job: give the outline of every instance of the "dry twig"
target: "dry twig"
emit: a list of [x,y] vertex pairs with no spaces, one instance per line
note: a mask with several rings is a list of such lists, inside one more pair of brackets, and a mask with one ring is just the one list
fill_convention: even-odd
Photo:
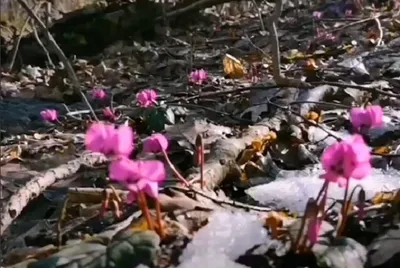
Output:
[[52,48],[59,58],[64,65],[66,69],[69,78],[70,78],[73,85],[73,88],[77,95],[80,95],[91,111],[94,118],[98,120],[96,115],[91,106],[85,95],[82,91],[79,81],[69,61],[64,53],[58,45],[55,40],[46,27],[46,26],[41,20],[35,13],[27,4],[24,0],[17,0],[18,2],[31,18],[40,28],[45,34],[44,35],[46,38],[50,47]]

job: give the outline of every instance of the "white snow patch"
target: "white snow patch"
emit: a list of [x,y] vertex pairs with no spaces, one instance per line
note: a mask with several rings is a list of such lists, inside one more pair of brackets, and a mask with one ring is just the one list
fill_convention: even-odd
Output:
[[[269,205],[278,208],[287,208],[294,212],[302,213],[309,198],[317,196],[323,184],[324,180],[318,177],[324,172],[320,169],[314,170],[310,169],[309,174],[305,174],[304,171],[298,172],[298,176],[293,172],[290,177],[280,178],[270,183],[249,188],[245,192],[263,205]],[[385,171],[378,169],[374,169],[371,175],[363,180],[350,180],[350,192],[357,184],[361,185],[366,192],[366,198],[369,199],[373,197],[375,193],[382,191],[389,191],[400,188],[400,172],[396,170],[392,169]],[[340,188],[335,184],[331,183],[329,186],[328,197],[336,199],[342,199],[344,194],[344,188]],[[352,199],[357,199],[358,193],[358,189]]]
[[[234,265],[234,261],[248,250],[257,245],[266,243],[268,238],[267,232],[259,218],[255,215],[247,213],[215,212],[210,216],[208,224],[199,230],[195,235],[193,239],[187,246],[183,252],[181,258],[182,263],[179,267],[211,267],[215,268],[238,267],[246,267],[238,264]],[[209,262],[209,266],[205,264]]]

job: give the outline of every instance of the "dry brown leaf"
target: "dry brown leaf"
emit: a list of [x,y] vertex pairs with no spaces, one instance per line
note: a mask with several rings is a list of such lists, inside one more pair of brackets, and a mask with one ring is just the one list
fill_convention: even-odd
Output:
[[389,146],[381,146],[383,147],[374,148],[373,152],[377,154],[388,154],[392,151],[391,150]]
[[252,148],[257,152],[262,152],[264,147],[264,142],[261,140],[254,140],[252,143]]
[[374,197],[371,199],[371,203],[375,205],[383,203],[388,203],[392,202],[397,195],[396,196],[396,192],[378,192],[380,193],[376,193]]
[[314,71],[318,69],[318,67],[314,59],[311,58],[307,60],[306,63],[306,70],[310,71]]
[[310,111],[306,116],[307,119],[312,120],[316,122],[318,122],[319,116],[320,118],[319,114],[313,111]]
[[250,149],[245,149],[241,154],[241,155],[237,161],[238,166],[239,165],[242,165],[246,163],[251,160],[256,153],[256,151],[252,148]]
[[247,71],[241,62],[236,58],[229,54],[226,54],[223,60],[223,65],[225,74],[231,78],[233,78],[235,79],[244,77],[247,73]]
[[21,159],[22,149],[20,145],[18,145],[10,149],[8,153],[8,157],[6,157],[7,161],[18,160],[23,161],[23,159]]

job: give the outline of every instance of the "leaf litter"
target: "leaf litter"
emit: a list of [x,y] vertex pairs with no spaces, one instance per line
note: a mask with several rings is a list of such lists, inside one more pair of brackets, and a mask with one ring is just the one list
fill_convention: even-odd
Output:
[[[398,241],[385,238],[398,236],[399,220],[398,111],[400,56],[398,52],[399,15],[394,1],[369,1],[362,9],[359,1],[339,1],[320,4],[308,3],[299,6],[289,1],[279,21],[278,33],[281,53],[281,73],[311,83],[312,89],[282,87],[274,82],[273,50],[265,23],[260,23],[259,16],[268,17],[276,6],[272,3],[257,3],[259,12],[254,11],[254,3],[225,3],[207,8],[202,16],[209,20],[207,30],[200,30],[204,22],[189,26],[190,35],[179,27],[170,27],[171,35],[160,40],[126,44],[119,42],[105,49],[101,62],[88,59],[72,59],[72,65],[91,107],[79,102],[66,71],[60,66],[52,68],[27,65],[14,72],[2,71],[0,108],[10,115],[2,119],[1,159],[3,264],[9,267],[202,267],[206,264],[212,267],[389,267],[398,260]],[[109,120],[103,111],[108,108],[115,113],[114,122],[131,126],[135,131],[135,147],[131,157],[148,160],[165,159],[159,154],[141,154],[144,138],[155,132],[165,133],[169,140],[168,157],[178,171],[194,185],[188,189],[177,182],[175,170],[170,168],[157,200],[163,212],[160,230],[164,224],[165,235],[151,229],[140,204],[125,204],[128,190],[108,178],[107,165],[112,160],[103,155],[84,151],[85,131],[94,120],[91,108],[100,120]],[[355,190],[351,197],[343,199],[344,189],[332,184],[327,192],[322,224],[314,245],[302,224],[309,226],[313,215],[307,209],[324,184],[319,158],[326,148],[353,134],[349,113],[350,107],[377,104],[384,108],[384,126],[361,132],[372,151],[373,174],[361,181],[350,181],[349,191]],[[159,97],[157,108],[143,109],[136,104],[137,93],[146,88],[155,89]],[[44,109],[58,109],[58,119],[42,123],[39,114]],[[208,78],[191,80],[190,72],[206,69]],[[91,98],[94,89],[103,89],[106,97],[102,100]],[[157,218],[157,205],[149,198],[150,218]],[[7,100],[18,97],[19,112],[15,113]],[[343,220],[343,206],[349,211]]]

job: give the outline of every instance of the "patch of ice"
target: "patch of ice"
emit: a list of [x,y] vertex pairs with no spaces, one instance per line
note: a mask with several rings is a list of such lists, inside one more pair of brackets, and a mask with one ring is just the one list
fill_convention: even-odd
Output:
[[[309,174],[303,171],[286,173],[291,175],[284,178],[280,178],[270,183],[249,188],[246,193],[262,204],[273,206],[277,208],[287,208],[295,212],[302,213],[309,198],[316,197],[323,184],[323,180],[318,177],[324,172],[320,169],[309,169]],[[370,177],[360,181],[354,180],[349,181],[351,190],[358,184],[362,186],[366,192],[367,199],[372,198],[375,193],[382,191],[388,191],[400,188],[400,172],[396,170],[392,169],[385,171],[378,169],[374,169]],[[328,197],[336,199],[342,199],[344,194],[344,188],[340,188],[335,184],[329,184]],[[352,199],[357,199],[358,190]]]
[[[214,212],[210,217],[208,224],[199,230],[195,235],[193,239],[187,246],[183,252],[181,258],[182,263],[189,261],[195,256],[224,256],[233,261],[250,249],[255,246],[266,242],[268,238],[267,233],[262,223],[257,216],[247,213]],[[206,267],[203,262],[202,267]],[[217,267],[212,265],[208,267]],[[218,257],[215,257],[214,262]],[[234,267],[229,265],[228,267]]]
[[233,261],[223,254],[208,254],[204,255],[196,255],[187,260],[185,260],[182,264],[177,267],[180,268],[202,268],[206,267],[219,268],[246,268],[249,266],[245,266],[240,264]]

